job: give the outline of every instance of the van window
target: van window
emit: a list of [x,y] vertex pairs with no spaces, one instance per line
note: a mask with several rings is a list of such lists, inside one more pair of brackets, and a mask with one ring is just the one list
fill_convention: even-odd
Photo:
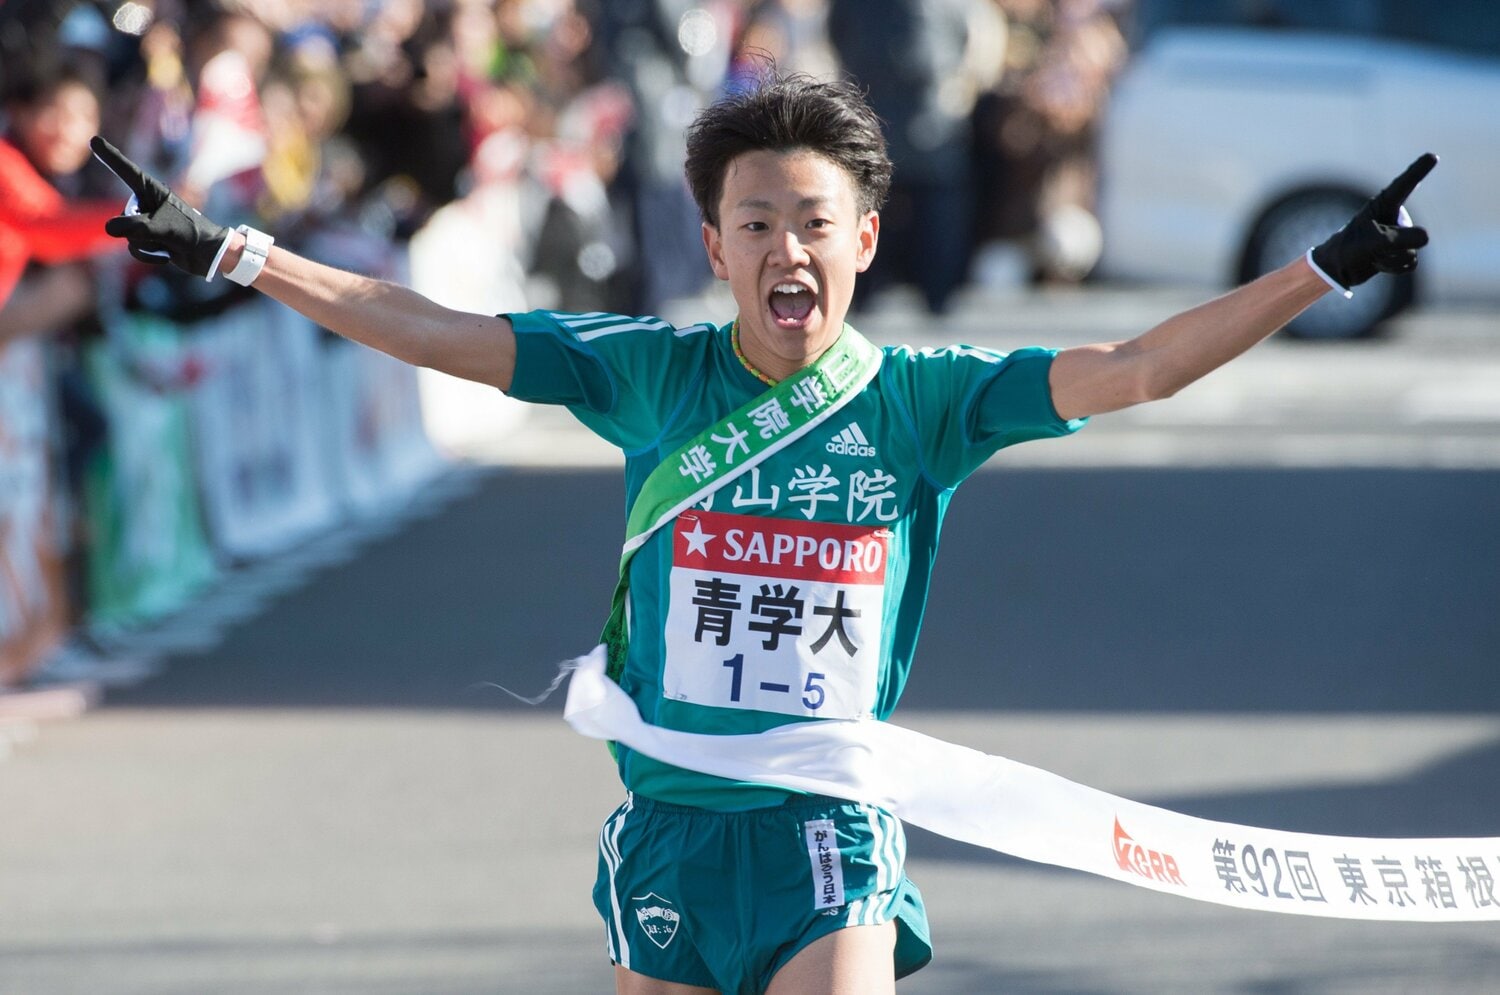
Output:
[[1138,47],[1159,29],[1178,26],[1227,28],[1232,27],[1345,34],[1422,44],[1500,59],[1500,3],[1495,0],[1332,0],[1312,4],[1301,0],[1138,0],[1130,23],[1132,40]]
[[1422,3],[1414,3],[1409,0],[1383,0],[1379,30],[1382,37],[1433,45],[1477,55],[1500,58],[1500,4],[1493,0],[1428,0]]

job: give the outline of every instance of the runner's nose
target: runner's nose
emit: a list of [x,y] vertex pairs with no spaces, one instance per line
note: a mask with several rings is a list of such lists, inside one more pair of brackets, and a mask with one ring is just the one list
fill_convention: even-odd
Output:
[[786,230],[775,241],[773,252],[773,262],[777,264],[792,267],[806,264],[810,258],[796,231]]

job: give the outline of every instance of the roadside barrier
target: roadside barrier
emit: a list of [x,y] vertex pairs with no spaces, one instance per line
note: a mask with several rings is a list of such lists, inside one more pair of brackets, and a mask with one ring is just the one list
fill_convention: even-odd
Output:
[[236,565],[285,553],[314,535],[397,506],[445,466],[423,429],[415,370],[391,358],[335,338],[293,312],[262,297],[186,327],[145,312],[110,315],[107,335],[87,348],[86,372],[108,423],[107,438],[87,462],[74,507],[82,519],[83,605],[68,606],[64,588],[66,500],[57,484],[58,426],[46,369],[47,340],[24,340],[0,349],[0,688],[24,683],[67,636],[69,618],[102,635],[137,628],[180,611]]
[[44,348],[41,342],[24,340],[0,348],[0,688],[21,681],[36,661],[52,651],[63,639],[68,611],[63,580],[62,503],[49,456],[56,446],[55,418],[50,417]]
[[146,313],[128,313],[112,318],[108,336],[89,345],[86,361],[88,376],[109,426],[104,446],[91,457],[85,469],[81,511],[85,522],[86,622],[103,630],[130,628],[174,612],[215,579],[219,568],[204,529],[199,480],[194,472],[189,399],[179,379],[188,364],[188,333],[175,324]]

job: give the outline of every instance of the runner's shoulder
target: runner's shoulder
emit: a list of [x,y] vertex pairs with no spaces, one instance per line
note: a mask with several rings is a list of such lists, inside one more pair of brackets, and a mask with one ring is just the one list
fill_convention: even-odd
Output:
[[949,379],[956,376],[965,379],[977,376],[986,379],[1003,367],[1024,366],[1037,362],[1048,365],[1055,354],[1055,349],[1029,346],[1007,352],[964,344],[917,348],[906,344],[885,346],[882,373],[899,377],[908,376],[918,381],[934,378]]
[[656,353],[665,348],[677,352],[692,352],[703,348],[716,328],[710,323],[701,323],[678,327],[663,319],[652,316],[631,316],[599,311],[576,313],[551,310],[538,310],[509,316],[518,332],[546,332],[576,341],[597,352],[614,352],[648,349]]
[[1038,352],[1047,353],[1051,351],[1029,346],[1009,352],[959,343],[940,346],[917,347],[907,344],[887,345],[883,347],[887,362],[893,361],[910,363],[914,365],[947,364],[975,361],[989,363],[1002,363],[1013,356],[1019,357]]

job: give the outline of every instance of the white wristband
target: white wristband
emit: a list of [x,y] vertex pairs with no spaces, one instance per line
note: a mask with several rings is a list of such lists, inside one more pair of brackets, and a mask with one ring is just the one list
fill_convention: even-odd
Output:
[[246,243],[240,259],[234,268],[223,275],[228,279],[243,286],[250,286],[260,274],[266,262],[270,249],[274,243],[274,237],[242,223],[236,230],[245,237]]
[[1354,296],[1352,290],[1344,287],[1328,275],[1316,263],[1313,258],[1312,249],[1309,249],[1304,257],[1307,263],[1320,278],[1328,284],[1330,288],[1341,294],[1345,299],[1350,299]]

